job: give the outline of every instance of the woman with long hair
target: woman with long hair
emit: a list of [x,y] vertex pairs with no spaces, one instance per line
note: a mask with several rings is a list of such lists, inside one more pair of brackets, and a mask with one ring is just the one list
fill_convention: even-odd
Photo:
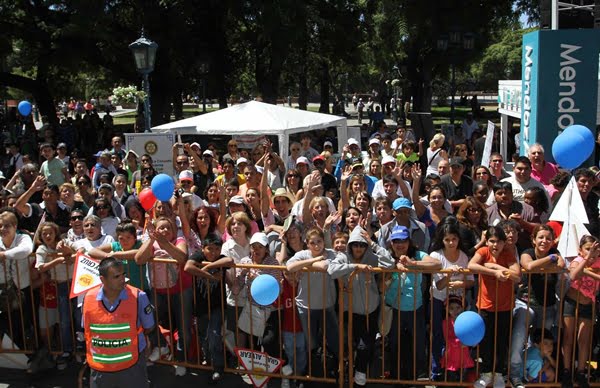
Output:
[[445,140],[444,134],[436,133],[430,142],[427,151],[427,160],[428,164],[427,168],[426,175],[438,173],[438,166],[439,162],[443,159],[448,159],[447,152],[443,148]]
[[104,198],[97,198],[92,209],[92,214],[98,216],[101,220],[102,226],[102,230],[103,234],[109,235],[116,239],[116,230],[117,226],[120,222],[120,219],[114,215],[113,209],[110,202]]
[[461,240],[463,244],[462,249],[471,257],[480,248],[485,247],[485,232],[488,227],[488,220],[487,213],[483,205],[472,196],[467,196],[458,210],[456,216],[459,226]]
[[422,173],[419,165],[415,164],[411,169],[411,173],[413,180],[412,195],[412,199],[417,216],[419,221],[423,222],[428,229],[431,236],[434,236],[436,227],[444,218],[450,214],[446,209],[445,205],[447,198],[444,188],[438,185],[433,185],[427,194],[427,198],[429,205],[425,206],[421,200],[420,193]]
[[76,183],[78,191],[77,192],[81,198],[81,199],[89,208],[94,206],[95,197],[92,192],[91,182],[91,178],[86,175],[78,177]]
[[295,169],[289,169],[285,175],[284,188],[296,198],[296,201],[302,198],[303,196],[302,181],[300,173]]

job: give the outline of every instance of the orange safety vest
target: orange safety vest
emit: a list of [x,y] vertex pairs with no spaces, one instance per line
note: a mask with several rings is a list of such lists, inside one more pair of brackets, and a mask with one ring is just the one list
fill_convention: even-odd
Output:
[[127,299],[121,300],[115,311],[109,312],[101,300],[96,300],[100,287],[95,288],[87,293],[84,300],[83,311],[87,352],[86,357],[88,363],[92,369],[105,372],[114,372],[126,369],[134,365],[138,359],[138,334],[142,332],[143,327],[137,327],[138,313],[138,298],[139,290],[126,284]]

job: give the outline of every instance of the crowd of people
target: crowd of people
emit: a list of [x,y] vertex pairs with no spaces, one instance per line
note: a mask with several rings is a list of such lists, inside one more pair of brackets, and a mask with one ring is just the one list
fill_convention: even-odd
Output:
[[[24,349],[36,329],[45,348],[60,352],[56,360],[35,358],[36,366],[51,364],[63,370],[78,351],[91,351],[85,320],[97,318],[88,306],[103,296],[68,298],[76,253],[84,253],[103,262],[104,288],[109,274],[123,275],[113,262],[120,262],[130,285],[148,294],[151,305],[141,311],[156,318],[157,326],[144,322],[148,339],[138,342],[141,357],[150,362],[175,358],[175,375],[187,374],[194,334],[200,338],[202,360],[213,367],[210,382],[220,381],[235,347],[252,348],[284,359],[282,388],[297,383],[285,376],[317,373],[309,369],[309,357],[327,358],[335,377],[339,358],[353,358],[353,383],[363,387],[369,378],[381,378],[371,367],[379,343],[384,343],[390,378],[463,381],[481,358],[474,388],[506,386],[506,378],[516,388],[531,382],[559,381],[567,388],[575,382],[586,388],[596,299],[600,279],[593,269],[599,267],[598,169],[581,168],[570,173],[545,160],[542,145],[530,145],[527,156],[515,157],[513,172],[505,171],[503,155],[493,152],[487,166],[476,160],[472,139],[447,139],[439,132],[428,143],[409,137],[411,130],[402,125],[392,132],[383,122],[365,141],[350,138],[336,155],[331,141],[313,145],[310,133],[290,145],[290,155],[278,155],[269,140],[243,152],[232,138],[223,156],[212,142],[204,151],[198,143],[173,145],[174,191],[172,198],[144,209],[137,195],[158,175],[151,156],[126,149],[120,137],[113,137],[110,148],[96,153],[92,168],[77,155],[68,155],[67,144],[55,144],[46,136],[39,147],[40,165],[31,160],[18,164],[19,148],[12,150],[15,175],[0,178],[3,206],[0,212],[0,287],[21,302],[19,309],[0,307],[0,331],[11,334],[16,345]],[[582,236],[578,257],[563,257],[556,248],[562,225],[548,219],[572,175],[587,213],[589,235]],[[478,353],[460,344],[454,332],[455,318],[465,309],[478,310],[487,328]],[[270,274],[280,283],[280,297],[272,306],[259,306],[248,290],[260,274]],[[340,354],[339,322],[338,305],[351,314],[353,354]],[[158,325],[179,335],[162,336]],[[104,364],[93,357],[93,366]]]

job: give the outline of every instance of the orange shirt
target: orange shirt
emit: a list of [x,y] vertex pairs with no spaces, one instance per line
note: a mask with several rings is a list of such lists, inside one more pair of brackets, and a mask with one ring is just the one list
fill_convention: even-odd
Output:
[[[494,276],[479,274],[479,294],[477,298],[477,307],[482,310],[501,311],[510,311],[513,307],[515,297],[513,291],[514,284],[512,280],[500,281]],[[498,258],[494,258],[491,254],[488,247],[482,247],[476,251],[483,259],[480,264],[483,265],[486,263],[495,263],[507,268],[516,262],[514,253],[507,250],[502,251]]]

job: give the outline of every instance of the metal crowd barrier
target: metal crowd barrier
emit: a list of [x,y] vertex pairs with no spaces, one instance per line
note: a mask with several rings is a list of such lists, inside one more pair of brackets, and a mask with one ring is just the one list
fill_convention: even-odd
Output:
[[[431,381],[430,376],[432,365],[431,355],[434,334],[431,322],[433,315],[433,293],[426,291],[430,285],[426,277],[436,272],[449,276],[457,273],[452,271],[402,271],[373,268],[379,286],[380,298],[378,329],[379,334],[367,372],[367,383],[451,386],[471,386],[474,379],[479,378],[479,345],[470,351],[476,367],[461,374],[456,382],[449,378],[448,371],[443,371],[441,380]],[[345,282],[342,278],[337,281],[338,346],[337,373],[331,373],[331,366],[327,362],[331,350],[326,346],[327,326],[322,323],[322,331],[319,335],[320,359],[311,357],[310,318],[307,336],[307,365],[306,374],[284,376],[280,370],[276,373],[259,372],[263,375],[300,381],[315,381],[333,384],[343,387],[347,381],[350,387],[354,386],[354,354],[357,347],[353,335],[355,320],[353,310],[353,295],[354,279],[359,272],[355,270]],[[0,330],[12,339],[14,346],[8,349],[0,349],[0,353],[16,353],[33,354],[42,345],[40,336],[44,335],[49,341],[50,353],[60,355],[63,351],[59,328],[57,336],[52,334],[49,327],[44,333],[39,327],[38,305],[41,281],[34,270],[29,273],[32,285],[17,294],[18,308],[7,313],[11,306],[0,306]],[[417,314],[413,310],[412,325],[415,330],[427,330],[425,349],[418,349],[416,336],[403,337],[399,310],[384,308],[385,274],[395,273],[401,276],[402,272],[420,273],[424,275],[420,285],[423,291],[423,306],[426,311],[424,322],[417,322]],[[560,279],[555,290],[546,288],[544,292],[544,302],[551,292],[557,295],[556,317],[551,328],[545,327],[546,313],[544,308],[540,328],[554,330],[555,338],[554,356],[557,364],[553,381],[528,383],[539,386],[556,386],[560,384],[562,329],[562,301],[567,289],[566,271],[547,271],[523,272],[523,281],[514,287],[512,298],[516,298],[517,289],[527,284],[531,291],[532,275],[540,274],[544,276],[544,284],[548,285],[548,277],[556,275]],[[197,317],[193,317],[192,332],[177,333],[183,337],[183,361],[160,360],[156,363],[184,366],[208,371],[214,368],[201,358],[202,338],[207,333],[198,333]],[[179,311],[172,311],[172,298],[167,298],[167,312],[155,310],[157,321],[162,327],[171,328],[169,347],[172,356],[176,353],[174,337],[174,313],[185,316],[183,298],[181,292],[171,295],[179,300]],[[223,327],[223,348],[225,363],[225,372],[244,375],[249,373],[238,368],[226,342],[226,311],[217,311],[221,316]],[[386,321],[386,314],[398,314],[398,340],[395,345],[388,342],[381,323]],[[276,308],[270,314],[276,314],[278,350],[269,356],[285,359],[282,332],[283,310]],[[510,357],[513,322],[511,313],[509,338],[495,338],[494,346],[506,347],[508,353],[506,370],[499,371],[510,376]],[[589,340],[589,355],[586,368],[588,380],[592,386],[600,386],[589,379],[595,370],[592,350],[594,329]],[[70,306],[72,344],[77,344],[77,334],[79,321],[75,318],[78,313]],[[461,296],[465,309],[477,311],[475,298],[464,292]],[[234,335],[236,344],[243,345],[249,336],[241,331],[236,323]],[[275,269],[285,271],[286,266],[236,265],[235,268]],[[410,363],[412,378],[403,380],[401,368],[406,361]],[[416,350],[425,352],[426,368],[418,363]],[[577,342],[574,342],[572,353],[573,365],[568,366],[571,371],[575,370]],[[250,340],[245,346],[252,350],[262,350]],[[528,314],[525,322],[529,336],[532,332],[530,319]],[[408,341],[412,359],[407,361],[407,354],[403,352]],[[395,352],[397,365],[389,365],[389,359],[393,358],[391,352]],[[225,299],[225,285],[221,282],[220,296]],[[195,310],[197,299],[194,291],[191,309]],[[6,275],[8,268],[6,260],[0,263]],[[237,323],[242,305],[234,311]],[[156,298],[156,290],[146,290],[150,296]],[[208,317],[217,310],[208,305]],[[418,369],[424,370],[428,375],[418,377]],[[323,300],[327,299],[327,287],[323,287]],[[348,299],[348,310],[344,312],[344,298]],[[161,334],[158,329],[154,334],[158,343]],[[6,276],[0,282],[0,288],[7,284]],[[461,270],[460,275],[465,276],[471,273],[467,270]],[[367,301],[370,287],[365,287]],[[85,354],[78,350],[78,355],[85,358]],[[160,316],[166,316],[166,320],[158,321]],[[83,368],[80,374],[80,383],[84,372]],[[595,322],[595,306],[593,306],[593,316]],[[222,298],[221,303],[226,307],[226,303]],[[293,299],[293,308],[298,307]],[[294,357],[296,360],[296,350],[294,345]],[[417,298],[415,293],[414,299],[415,307]],[[531,306],[527,300],[527,310]],[[448,320],[448,312],[443,316]],[[371,323],[367,320],[367,330]],[[390,375],[399,376],[395,380]],[[326,310],[322,310],[324,319]]]

